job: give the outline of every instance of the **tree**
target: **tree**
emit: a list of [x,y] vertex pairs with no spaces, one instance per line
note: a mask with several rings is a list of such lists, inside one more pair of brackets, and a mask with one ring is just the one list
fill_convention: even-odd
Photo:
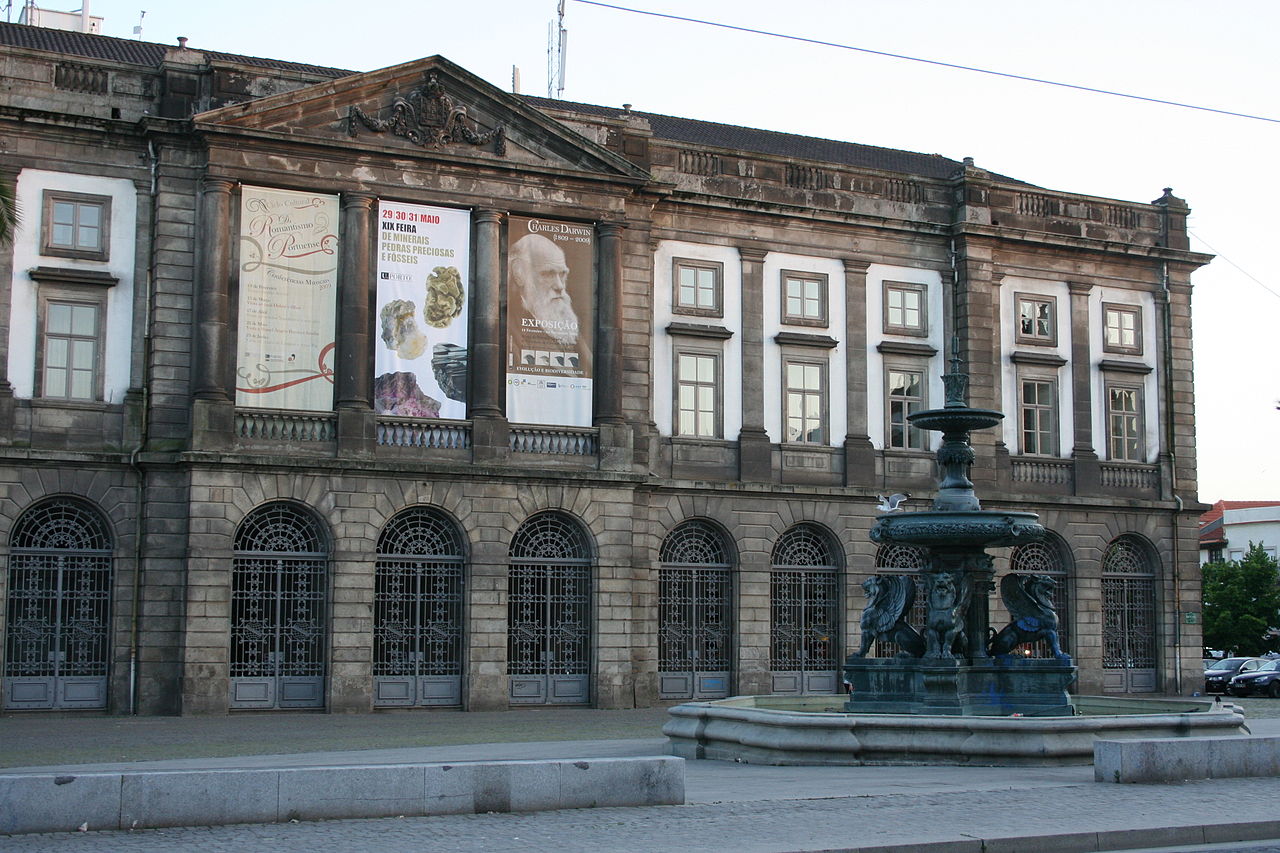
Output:
[[0,178],[0,246],[11,242],[19,220],[19,212],[13,184]]
[[1204,645],[1209,648],[1222,649],[1234,654],[1253,655],[1280,649],[1280,637],[1272,630],[1280,626],[1280,570],[1275,559],[1268,555],[1259,544],[1252,543],[1243,560],[1206,564],[1203,568]]

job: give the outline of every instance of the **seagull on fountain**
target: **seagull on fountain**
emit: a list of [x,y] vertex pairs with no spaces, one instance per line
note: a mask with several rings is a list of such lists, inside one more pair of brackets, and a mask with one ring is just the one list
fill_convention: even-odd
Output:
[[879,502],[877,509],[884,513],[896,511],[902,508],[901,504],[910,498],[910,494],[896,493],[886,497],[883,495],[877,495]]

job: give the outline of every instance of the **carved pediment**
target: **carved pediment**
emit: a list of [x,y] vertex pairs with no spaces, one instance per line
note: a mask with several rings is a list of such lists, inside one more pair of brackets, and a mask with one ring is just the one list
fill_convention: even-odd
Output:
[[504,92],[439,56],[374,71],[354,74],[292,91],[205,112],[193,117],[197,128],[212,135],[254,136],[280,143],[302,142],[341,147],[345,158],[355,152],[399,156],[412,152],[441,158],[501,159],[505,164],[563,171],[578,171],[640,181],[649,179],[644,170],[533,107],[517,95]]
[[402,97],[396,96],[388,109],[373,110],[374,116],[362,106],[352,105],[348,110],[347,133],[356,138],[361,127],[374,133],[390,133],[407,139],[417,145],[439,149],[451,144],[492,145],[493,154],[506,155],[505,124],[499,124],[487,130],[480,130],[474,120],[467,115],[467,107],[458,103],[447,93],[436,71],[425,72],[423,83]]

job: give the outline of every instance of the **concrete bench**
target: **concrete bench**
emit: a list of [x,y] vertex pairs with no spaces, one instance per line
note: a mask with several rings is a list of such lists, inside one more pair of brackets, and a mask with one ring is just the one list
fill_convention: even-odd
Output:
[[1095,781],[1141,783],[1186,780],[1280,775],[1280,737],[1241,735],[1237,736],[1139,739],[1129,740],[1097,740],[1094,744]]
[[0,834],[73,831],[85,824],[92,830],[271,822],[497,812],[521,812],[573,808],[684,804],[684,759],[668,756],[655,757],[446,763],[229,770],[108,772],[76,774],[0,774]]

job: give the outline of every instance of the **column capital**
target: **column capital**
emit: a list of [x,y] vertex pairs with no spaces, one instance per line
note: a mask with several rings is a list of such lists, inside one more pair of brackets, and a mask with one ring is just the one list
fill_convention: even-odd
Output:
[[371,209],[374,203],[378,198],[374,195],[369,193],[353,192],[343,192],[341,195],[341,201],[343,209],[349,209],[358,208]]
[[497,209],[489,208],[475,208],[474,213],[477,222],[494,223],[499,223],[506,212]]
[[1093,284],[1086,282],[1071,281],[1067,283],[1071,295],[1087,296],[1093,288]]
[[217,193],[223,193],[230,194],[234,189],[237,183],[236,181],[221,177],[207,175],[202,179],[201,186],[201,192],[206,194]]
[[846,274],[859,274],[864,275],[868,272],[871,262],[862,259],[848,258],[840,258]]
[[742,260],[749,262],[762,262],[767,254],[769,250],[756,246],[738,246],[737,249]]
[[620,237],[626,227],[624,223],[608,221],[609,222],[598,222],[595,227],[601,237]]

